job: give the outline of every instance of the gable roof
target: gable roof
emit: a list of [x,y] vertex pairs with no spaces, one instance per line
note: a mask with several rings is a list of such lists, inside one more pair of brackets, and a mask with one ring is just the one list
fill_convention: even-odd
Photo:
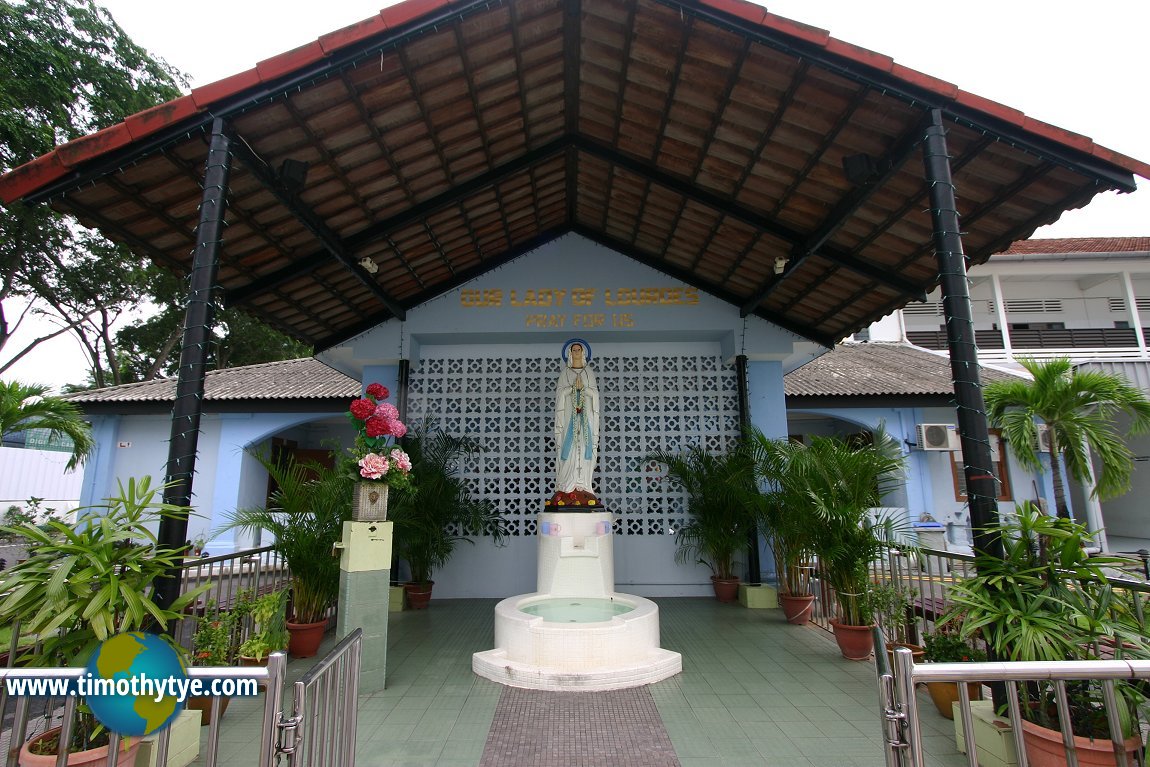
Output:
[[[362,390],[359,382],[312,357],[209,371],[205,374],[204,401],[214,403],[232,401],[349,399],[359,396]],[[119,385],[68,394],[65,398],[79,405],[119,403],[171,402],[175,400],[176,378],[163,378],[153,380]]]
[[[954,395],[948,359],[936,353],[905,344],[871,342],[842,344],[784,376],[786,397]],[[359,382],[313,358],[305,358],[211,371],[206,374],[204,403],[272,400],[348,400],[360,396],[362,388]],[[65,398],[82,406],[96,405],[105,410],[117,404],[173,402],[175,398],[175,379],[158,379],[68,394]],[[982,368],[983,382],[1012,378],[1009,374],[990,368]]]
[[[954,386],[949,357],[907,344],[875,342],[839,344],[832,352],[823,355],[784,375],[785,395],[791,403],[793,398],[814,397],[943,396],[954,398]],[[1012,380],[1018,377],[993,368],[979,367],[983,385],[1000,380]]]
[[[966,253],[976,264],[1107,189],[1134,190],[1134,174],[1150,177],[1150,166],[1001,105],[741,0],[410,0],[56,150],[0,178],[0,199],[48,203],[180,274],[190,271],[207,131],[216,117],[227,121],[234,156],[218,284],[226,301],[323,350],[565,233],[573,231],[803,336],[828,345],[926,293],[938,280],[919,146],[930,110],[942,110],[963,222]],[[308,165],[306,181],[293,188],[284,163]]]

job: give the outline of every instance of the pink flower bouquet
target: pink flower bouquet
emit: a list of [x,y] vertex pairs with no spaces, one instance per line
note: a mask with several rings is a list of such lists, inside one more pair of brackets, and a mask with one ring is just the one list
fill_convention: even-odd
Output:
[[385,481],[391,485],[403,487],[410,483],[411,459],[404,451],[395,445],[394,440],[401,438],[407,433],[407,427],[400,421],[398,410],[394,405],[384,402],[390,394],[387,388],[378,383],[372,383],[366,389],[365,396],[352,401],[347,416],[357,431],[356,443],[352,451],[357,460],[358,476],[363,479]]

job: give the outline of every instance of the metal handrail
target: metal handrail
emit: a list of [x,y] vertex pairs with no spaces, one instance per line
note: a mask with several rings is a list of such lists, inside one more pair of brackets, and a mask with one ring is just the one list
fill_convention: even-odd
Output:
[[[188,678],[208,678],[255,679],[264,691],[264,722],[275,722],[282,708],[283,689],[287,666],[287,657],[283,652],[270,654],[267,667],[192,667],[187,669]],[[63,668],[0,668],[0,688],[6,689],[6,678],[77,680],[88,672],[82,667]],[[22,742],[28,737],[29,697],[17,698],[10,734],[10,743]],[[208,740],[209,745],[204,763],[208,767],[216,767],[218,754],[220,717],[220,698],[215,698],[212,704],[213,717],[209,727]],[[275,749],[275,726],[265,728],[261,734],[260,767],[274,767]],[[60,742],[65,743],[71,738],[77,702],[76,696],[69,696],[64,701],[61,725]],[[157,764],[166,764],[171,729],[166,727],[157,737]],[[116,759],[121,736],[111,732],[109,746],[109,760]],[[15,767],[19,748],[10,749],[6,763],[10,767]],[[47,716],[51,716],[58,706],[50,699],[46,707]],[[63,765],[68,756],[64,750],[58,758],[57,765]],[[0,708],[0,717],[6,716],[6,705]]]
[[[1115,683],[1119,681],[1150,680],[1150,660],[1127,660],[953,663],[914,663],[911,650],[899,648],[894,651],[893,675],[896,707],[904,717],[906,741],[912,767],[923,767],[922,732],[918,721],[917,702],[914,691],[916,683],[947,682],[958,683],[959,703],[967,755],[972,767],[977,766],[977,752],[967,682],[1006,682],[1008,708],[1019,767],[1029,767],[1021,726],[1022,719],[1018,682],[1054,682],[1056,707],[1061,727],[1063,743],[1069,765],[1076,767],[1077,760],[1065,683],[1069,681],[1101,682],[1103,689],[1103,707],[1106,714],[1115,757],[1120,767],[1130,767],[1119,721]],[[885,684],[884,675],[880,673],[880,683]]]

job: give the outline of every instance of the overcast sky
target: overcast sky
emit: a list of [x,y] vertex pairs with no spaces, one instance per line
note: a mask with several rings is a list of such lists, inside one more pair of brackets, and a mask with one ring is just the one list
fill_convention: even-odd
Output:
[[[1033,117],[1082,134],[1111,149],[1150,162],[1150,103],[1144,87],[1148,66],[1138,40],[1150,26],[1150,3],[1145,0],[1097,0],[1087,3],[1058,0],[968,0],[960,5],[887,0],[779,0],[763,4],[776,14],[829,30],[832,36],[889,55],[902,64],[953,83],[966,90],[1018,109]],[[377,13],[383,5],[377,0],[328,0],[321,2],[246,0],[203,0],[178,6],[169,0],[104,0],[103,4],[135,41],[185,73],[196,87],[249,68],[257,62]],[[1150,236],[1150,180],[1138,179],[1140,190],[1132,195],[1102,194],[1085,209],[1066,213],[1059,222],[1039,230],[1035,237]],[[55,385],[84,379],[83,359],[74,341],[63,340],[29,357],[8,371],[5,376]]]

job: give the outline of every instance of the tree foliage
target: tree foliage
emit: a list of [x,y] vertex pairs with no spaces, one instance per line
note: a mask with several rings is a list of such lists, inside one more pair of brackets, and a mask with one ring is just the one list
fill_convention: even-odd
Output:
[[[0,71],[7,73],[0,81],[0,172],[5,172],[50,151],[54,146],[115,124],[134,113],[178,96],[183,80],[179,73],[132,42],[107,11],[90,0],[28,0],[18,3],[0,1]],[[124,310],[141,302],[153,265],[43,206],[14,205],[0,210],[0,350],[31,311],[50,317],[61,330],[36,339],[12,355],[0,372],[45,338],[71,331],[81,340],[97,385],[118,381],[111,326]],[[13,299],[25,306],[12,317]]]
[[[1133,467],[1133,455],[1126,444],[1114,418],[1122,413],[1130,417],[1130,435],[1150,432],[1150,402],[1142,391],[1119,376],[1100,371],[1075,369],[1067,357],[1043,362],[1031,359],[1018,360],[1033,377],[1033,381],[1019,380],[993,382],[984,389],[988,415],[992,424],[1001,428],[1013,452],[1023,465],[1033,469],[1042,467],[1037,450],[1037,418],[1048,426],[1053,456],[1061,456],[1071,477],[1081,483],[1089,482],[1092,453],[1098,457],[1100,468],[1091,495],[1104,500],[1128,491]],[[1060,461],[1052,460],[1058,516],[1066,519],[1069,515]]]
[[53,437],[64,436],[70,438],[73,444],[72,456],[66,468],[71,469],[83,461],[95,445],[90,424],[83,420],[81,411],[76,405],[59,397],[47,395],[47,386],[0,381],[0,437],[16,432],[32,429],[47,429]]
[[[87,358],[90,387],[150,379],[176,370],[186,288],[182,280],[122,246],[114,244],[43,205],[0,207],[0,350],[4,355],[1,374],[43,341],[67,332],[75,334]],[[106,11],[91,0],[0,0],[0,99],[0,174],[51,151],[56,145],[118,123],[130,115],[178,96],[186,84],[181,74],[134,43]],[[208,365],[217,368],[305,356],[311,349],[232,309],[219,314]],[[34,315],[48,318],[56,329],[10,350],[5,347],[23,322]],[[154,306],[159,313],[124,324],[125,311]]]

